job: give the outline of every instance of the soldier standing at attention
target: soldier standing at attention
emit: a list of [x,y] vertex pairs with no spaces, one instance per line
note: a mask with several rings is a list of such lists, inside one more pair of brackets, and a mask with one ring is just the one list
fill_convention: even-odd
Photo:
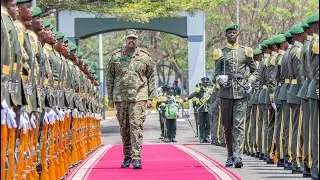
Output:
[[[234,164],[236,168],[240,168],[243,166],[242,159],[244,140],[244,123],[246,115],[247,101],[247,93],[250,93],[252,89],[251,85],[255,80],[257,76],[257,72],[255,64],[253,60],[253,52],[251,48],[238,45],[237,41],[239,26],[237,25],[232,25],[225,28],[225,31],[228,43],[226,47],[222,49],[215,49],[213,54],[216,61],[215,78],[220,86],[221,109],[222,115],[222,120],[224,128],[225,137],[228,153],[228,157],[225,165],[228,167]],[[247,66],[250,70],[248,77],[244,77]]]
[[152,105],[151,100],[155,90],[154,73],[154,64],[148,52],[137,47],[137,42],[138,36],[132,33],[126,36],[126,45],[125,49],[119,50],[113,54],[109,63],[107,86],[108,90],[109,106],[113,108],[115,103],[117,111],[117,118],[119,122],[123,146],[124,161],[121,166],[123,168],[129,167],[132,160],[133,168],[136,169],[141,169],[141,152],[143,136],[143,124],[145,120],[145,114],[146,106],[150,107]]

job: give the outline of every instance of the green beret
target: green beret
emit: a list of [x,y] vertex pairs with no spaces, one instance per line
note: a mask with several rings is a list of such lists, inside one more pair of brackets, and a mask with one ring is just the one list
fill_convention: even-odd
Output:
[[271,35],[267,41],[266,45],[268,45],[268,46],[276,44],[275,41],[275,40],[277,36],[276,35],[272,35],[272,37]]
[[16,2],[17,4],[30,3],[33,1],[31,0],[17,0]]
[[69,39],[66,37],[64,37],[63,40],[63,42],[68,43]]
[[70,42],[69,41],[68,46],[69,50],[72,51],[76,51],[77,49],[77,47],[74,43]]
[[286,42],[286,38],[284,34],[280,34],[277,36],[276,37],[274,40],[275,44],[280,44],[284,42]]
[[255,50],[254,48],[253,55],[256,56],[263,53],[263,52],[260,48],[256,48]]
[[266,40],[260,43],[261,48],[267,48],[268,47],[265,43]]
[[83,54],[81,51],[78,51],[76,54],[77,57],[80,58],[84,55]]
[[89,60],[85,59],[83,59],[84,64],[87,66],[89,66]]
[[304,29],[302,28],[301,24],[297,24],[295,25],[290,29],[290,33],[294,35],[297,34],[299,34],[304,33]]
[[229,30],[237,30],[238,32],[239,28],[239,25],[233,24],[228,26],[223,30],[226,32]]
[[284,36],[287,38],[292,38],[292,35],[289,29],[288,31],[284,33]]
[[50,28],[51,25],[53,27],[51,23],[49,21],[45,21],[41,24],[45,27],[43,28]]
[[301,23],[301,26],[305,29],[310,27],[308,23],[306,22],[308,21],[305,21]]
[[98,80],[99,77],[98,74],[95,74],[94,77],[95,80]]
[[66,35],[64,33],[60,32],[56,32],[55,35],[57,40],[64,39],[62,38]]
[[32,10],[33,11],[32,14],[33,17],[40,17],[42,12],[40,8],[38,7],[33,7]]
[[93,70],[90,66],[89,71],[93,76],[95,73],[94,68]]
[[307,19],[307,23],[310,24],[317,22],[319,22],[319,13],[317,13]]

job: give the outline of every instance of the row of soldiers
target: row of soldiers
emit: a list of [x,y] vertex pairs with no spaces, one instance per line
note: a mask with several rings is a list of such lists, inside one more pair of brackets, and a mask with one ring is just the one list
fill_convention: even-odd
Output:
[[41,9],[37,7],[32,7],[32,0],[1,0],[1,7],[1,179],[41,179],[45,180],[52,179],[60,180],[68,173],[70,169],[86,158],[87,154],[101,145],[100,130],[100,124],[103,100],[98,91],[98,77],[94,70],[88,67],[88,62],[82,58],[83,54],[78,49],[62,32],[57,32],[51,23],[41,19],[42,13]]
[[267,39],[260,43],[258,47],[253,51],[254,59],[257,66],[259,75],[253,86],[253,91],[248,99],[247,117],[245,125],[245,139],[244,152],[254,157],[264,160],[269,164],[277,164],[278,167],[283,167],[288,170],[292,170],[292,173],[303,173],[303,177],[311,177],[314,179],[319,179],[318,141],[319,133],[318,135],[319,113],[318,109],[319,97],[319,14],[315,14],[307,19],[303,22],[295,25],[285,33],[271,36]]

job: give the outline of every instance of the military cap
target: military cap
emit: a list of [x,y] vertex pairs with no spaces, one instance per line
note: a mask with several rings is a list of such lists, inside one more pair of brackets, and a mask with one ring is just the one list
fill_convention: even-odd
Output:
[[277,36],[276,37],[274,40],[275,44],[280,44],[284,42],[286,42],[286,38],[284,34],[280,34]]
[[32,17],[40,17],[42,12],[40,8],[38,7],[33,7],[32,9],[33,13],[32,11]]
[[90,67],[89,70],[89,71],[93,76],[95,74],[95,70]]
[[16,2],[17,4],[30,3],[33,1],[31,0],[17,0]]
[[290,29],[290,33],[294,35],[297,34],[299,34],[304,33],[304,29],[302,28],[301,24],[297,24],[295,25]]
[[306,22],[308,21],[305,21],[301,23],[301,26],[305,29],[310,27],[308,23]]
[[136,34],[136,30],[128,30],[127,32],[126,39],[130,37],[138,38],[138,36]]
[[233,24],[228,26],[223,30],[226,32],[229,30],[237,30],[238,32],[239,28],[239,25]]
[[256,48],[255,50],[254,48],[253,55],[256,56],[263,53],[261,49],[260,48]]
[[289,29],[288,31],[284,33],[284,36],[287,38],[292,38],[292,35]]
[[97,80],[99,79],[97,78],[99,78],[97,74],[94,74],[94,79]]
[[317,13],[307,19],[307,23],[310,24],[317,22],[319,22],[319,13]]
[[271,46],[269,45],[273,45],[276,43],[274,41],[276,37],[277,36],[273,35],[271,36],[270,36],[266,43],[266,45]]
[[63,42],[68,43],[69,39],[66,37],[64,37],[63,40]]
[[260,43],[261,48],[267,48],[268,47],[265,43],[266,40]]
[[209,82],[209,78],[208,77],[204,77],[200,79],[202,80],[200,81],[205,82]]
[[272,38],[271,40],[270,38],[268,39],[264,41],[263,40],[264,45],[268,47],[269,46],[273,44]]
[[45,21],[41,24],[46,28],[50,28],[51,25],[53,27],[51,23],[49,21]]
[[77,47],[74,43],[70,42],[68,44],[68,48],[70,51],[74,51],[77,50]]
[[65,35],[64,33],[60,32],[56,32],[55,35],[57,40],[63,39]]
[[76,54],[77,57],[80,58],[84,55],[83,54],[81,51],[78,51]]

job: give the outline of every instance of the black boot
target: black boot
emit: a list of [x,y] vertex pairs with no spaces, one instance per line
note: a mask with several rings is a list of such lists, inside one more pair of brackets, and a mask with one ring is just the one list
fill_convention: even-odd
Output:
[[132,158],[130,157],[125,157],[123,163],[121,164],[121,168],[125,168],[129,167],[132,160]]
[[262,152],[259,157],[259,160],[264,160],[264,154]]
[[283,159],[279,159],[277,165],[277,167],[284,167],[284,160]]
[[233,157],[231,156],[229,156],[226,162],[225,166],[227,167],[231,167],[233,164]]
[[306,165],[304,165],[303,177],[311,177],[311,168],[310,168]]
[[270,158],[270,156],[268,154],[267,160],[267,164],[274,164],[274,160]]
[[260,152],[258,152],[255,154],[255,158],[259,158],[260,156]]
[[241,168],[243,166],[242,159],[240,158],[235,158],[234,160],[234,164],[235,168]]
[[133,168],[134,169],[142,169],[141,160],[134,159],[132,160]]

